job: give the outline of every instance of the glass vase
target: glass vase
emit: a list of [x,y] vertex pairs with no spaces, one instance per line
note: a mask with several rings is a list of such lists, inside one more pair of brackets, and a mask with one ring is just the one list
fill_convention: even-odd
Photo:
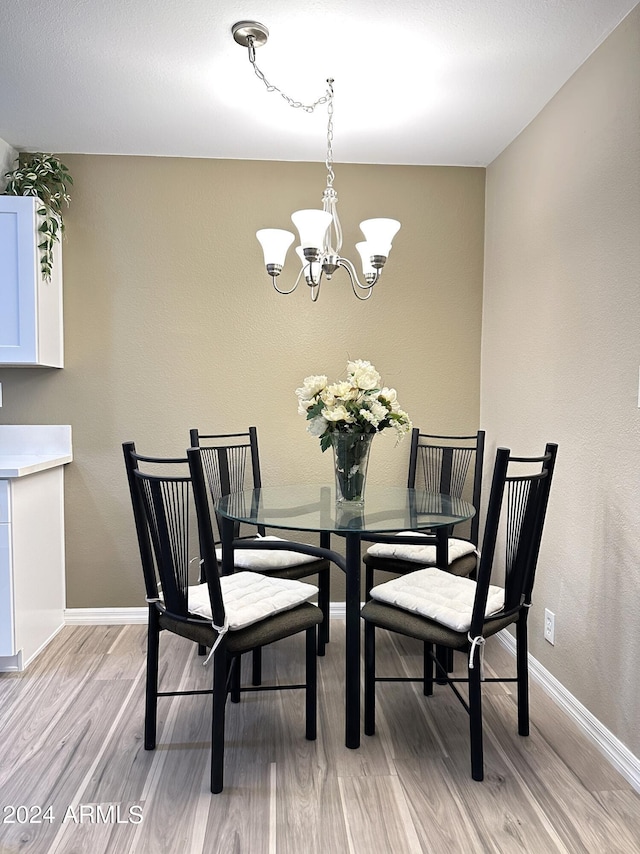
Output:
[[337,503],[363,504],[369,455],[374,433],[347,433],[333,432],[331,436],[334,459],[334,463],[336,486],[336,499]]

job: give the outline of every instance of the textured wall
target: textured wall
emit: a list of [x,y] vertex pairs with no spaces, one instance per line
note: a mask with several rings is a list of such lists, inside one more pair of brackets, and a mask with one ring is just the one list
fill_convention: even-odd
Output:
[[[436,430],[476,430],[478,425],[484,217],[484,169],[336,165],[336,184],[345,234],[345,253],[353,257],[361,219],[378,215],[396,216],[402,223],[388,266],[372,300],[357,303],[342,273],[324,285],[319,302],[313,306],[303,289],[288,297],[275,294],[264,270],[255,229],[273,224],[286,227],[293,209],[318,206],[325,182],[324,166],[313,164],[63,155],[75,180],[64,248],[65,369],[0,369],[4,400],[0,415],[2,423],[69,423],[73,426],[74,462],[66,468],[67,598],[69,607],[132,606],[143,604],[143,592],[120,445],[131,438],[146,453],[183,453],[191,426],[223,432],[258,425],[265,484],[332,480],[331,459],[306,432],[293,391],[309,373],[342,376],[348,358],[371,359],[417,425]],[[402,483],[409,449],[384,434],[376,438],[370,464],[370,478]],[[336,578],[335,599],[341,596],[340,578]]]
[[[487,175],[486,254],[482,356],[481,421],[492,444],[504,444],[523,452],[537,452],[547,440],[559,442],[559,453],[531,618],[531,651],[590,711],[639,755],[640,682],[635,677],[640,650],[640,524],[638,520],[640,469],[638,370],[640,363],[640,112],[637,88],[640,77],[640,10],[639,6],[586,62],[518,139],[489,167]],[[543,642],[543,613],[546,606],[556,614],[555,647]]]

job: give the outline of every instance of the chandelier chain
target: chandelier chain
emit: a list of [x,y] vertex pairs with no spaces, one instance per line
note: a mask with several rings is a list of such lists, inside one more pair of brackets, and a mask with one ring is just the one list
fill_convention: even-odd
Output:
[[255,38],[249,34],[247,39],[249,60],[253,67],[254,73],[263,83],[268,92],[277,92],[287,103],[291,108],[300,109],[311,114],[317,106],[326,104],[328,117],[327,124],[327,153],[325,163],[327,170],[327,187],[332,188],[335,177],[333,166],[333,100],[334,96],[333,85],[333,78],[327,78],[328,87],[325,94],[311,104],[306,104],[291,97],[267,79],[264,73],[258,66],[256,62],[255,43]]
[[332,187],[335,176],[333,169],[333,150],[332,146],[333,140],[333,114],[334,110],[333,99],[333,79],[329,78],[327,81],[328,86],[327,111],[328,118],[327,123],[327,154],[325,163],[327,170],[327,186]]
[[333,96],[333,92],[330,87],[323,95],[311,104],[307,105],[300,101],[293,99],[274,84],[269,81],[261,70],[257,65],[255,58],[255,39],[249,35],[248,40],[249,59],[256,75],[264,84],[268,92],[277,92],[292,108],[301,109],[306,112],[310,113],[314,111],[316,107],[330,102]]

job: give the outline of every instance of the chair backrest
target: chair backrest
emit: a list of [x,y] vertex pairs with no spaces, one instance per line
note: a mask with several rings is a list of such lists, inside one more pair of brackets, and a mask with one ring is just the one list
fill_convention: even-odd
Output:
[[[202,511],[197,511],[188,458],[159,458],[138,454],[133,442],[123,444],[123,449],[144,575],[147,598],[150,602],[158,602],[161,609],[176,619],[189,620],[188,603],[188,586],[198,583],[200,571],[200,557],[207,526],[201,530],[199,524]],[[224,624],[224,614],[215,549],[205,565],[204,577],[208,585],[214,621],[218,625]]]
[[[549,443],[540,457],[511,457],[509,449],[501,448],[497,449],[477,578],[477,586],[471,628],[472,637],[481,634],[482,623],[515,615],[522,606],[530,604],[540,546],[557,452],[557,445]],[[489,583],[504,585],[505,599],[503,610],[489,618],[484,617]],[[496,558],[497,544],[504,544],[503,565],[498,568]],[[501,577],[496,578],[499,570]]]
[[213,510],[213,504],[208,486],[205,467],[206,449],[191,446],[187,451],[188,460],[199,534],[199,543],[201,556],[203,563],[204,577],[209,586],[210,599],[212,604],[213,622],[216,626],[224,626],[224,607],[220,584],[220,566],[217,559],[216,550],[216,542],[212,523],[212,519],[215,514]]
[[[226,434],[206,434],[193,427],[190,431],[190,447],[202,449],[201,460],[210,498],[215,507],[222,496],[248,489],[261,487],[261,478],[258,448],[257,429],[250,426],[246,432]],[[258,533],[265,535],[264,527],[258,527]],[[219,531],[216,542],[220,541]]]
[[419,487],[433,493],[444,493],[471,501],[477,511],[470,524],[469,539],[474,545],[478,545],[479,531],[479,515],[481,495],[485,437],[485,431],[479,430],[476,434],[467,436],[449,436],[421,433],[419,429],[414,427],[412,432],[407,486],[411,488]]

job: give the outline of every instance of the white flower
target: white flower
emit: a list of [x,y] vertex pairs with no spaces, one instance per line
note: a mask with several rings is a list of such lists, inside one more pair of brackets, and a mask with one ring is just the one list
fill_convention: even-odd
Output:
[[309,420],[307,427],[307,431],[314,437],[320,437],[324,433],[328,426],[327,420],[321,416],[317,416]]
[[298,404],[298,415],[306,415],[309,408],[313,405],[314,401],[312,400],[307,400],[299,399]]
[[343,400],[354,400],[358,397],[359,391],[358,387],[353,385],[347,381],[341,381],[327,386],[325,394],[331,395],[335,398],[339,398]]
[[384,420],[388,415],[389,411],[388,407],[387,407],[378,400],[374,399],[371,403],[369,408],[374,417],[376,418],[378,423]]
[[310,400],[326,387],[328,381],[326,376],[322,375],[315,376],[308,376],[303,381],[303,387],[296,389],[296,394],[300,400]]
[[396,430],[398,435],[398,440],[402,439],[406,434],[410,433],[413,427],[412,423],[407,413],[400,409],[397,409],[396,413],[400,420],[396,420],[394,419],[392,423]]
[[397,411],[398,404],[397,397],[397,393],[395,389],[385,387],[380,390],[378,397],[383,399],[388,402],[391,407],[392,411]]
[[381,379],[380,375],[369,361],[356,360],[348,363],[347,369],[349,378],[351,378],[353,382],[359,389],[368,390],[379,388],[381,383]]
[[322,415],[327,421],[334,422],[344,421],[346,423],[354,423],[354,418],[343,405],[337,405],[330,408],[325,407],[322,411]]
[[362,418],[369,423],[376,427],[377,427],[379,423],[379,419],[370,411],[362,408],[359,413]]

